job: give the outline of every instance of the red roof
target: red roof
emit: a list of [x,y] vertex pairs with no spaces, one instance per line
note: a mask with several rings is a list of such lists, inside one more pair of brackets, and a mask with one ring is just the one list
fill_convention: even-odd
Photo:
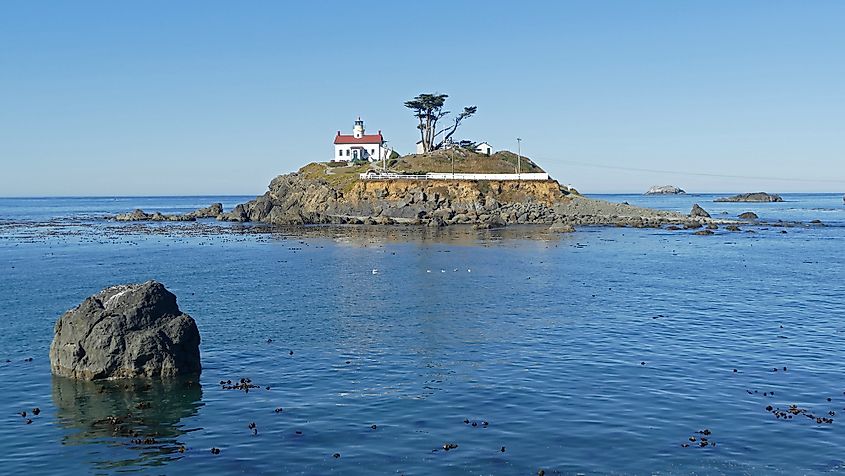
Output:
[[379,134],[364,135],[360,138],[355,138],[354,135],[344,135],[338,134],[334,140],[334,144],[380,144],[384,142],[383,136],[380,132]]

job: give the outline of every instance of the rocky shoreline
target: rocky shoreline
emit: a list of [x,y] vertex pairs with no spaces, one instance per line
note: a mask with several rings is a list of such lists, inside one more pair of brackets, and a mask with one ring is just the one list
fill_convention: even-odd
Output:
[[732,220],[686,215],[675,212],[655,210],[587,198],[553,180],[543,181],[495,181],[375,180],[357,181],[347,189],[332,186],[328,181],[308,178],[298,172],[275,177],[265,194],[218,216],[218,220],[241,222],[258,222],[276,225],[341,224],[372,225],[421,225],[431,227],[469,225],[479,228],[494,228],[520,224],[542,225],[568,231],[576,226],[593,225],[643,227],[660,227],[666,225],[698,226],[736,223]]
[[[652,209],[588,198],[554,180],[527,181],[416,180],[406,179],[384,180],[355,180],[337,183],[330,180],[333,175],[315,176],[304,172],[316,164],[310,164],[297,172],[281,175],[271,181],[267,192],[228,211],[219,203],[184,214],[148,213],[138,209],[111,217],[118,222],[183,222],[204,219],[242,223],[254,223],[272,226],[331,225],[411,225],[435,228],[461,225],[479,229],[501,228],[512,225],[537,225],[558,233],[572,232],[579,226],[614,226],[644,228],[691,229],[717,229],[722,225],[726,231],[739,231],[738,225],[747,224],[763,225],[754,213],[748,211],[736,218],[714,217],[696,203],[689,214]],[[736,199],[715,201],[776,201],[781,197],[765,194],[745,194]]]

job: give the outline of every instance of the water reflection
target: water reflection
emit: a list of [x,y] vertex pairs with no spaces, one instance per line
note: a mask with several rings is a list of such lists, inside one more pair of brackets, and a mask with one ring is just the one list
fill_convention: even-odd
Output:
[[302,227],[253,227],[253,231],[273,233],[277,237],[288,239],[321,238],[328,238],[340,244],[347,244],[355,247],[376,244],[393,243],[446,244],[464,246],[476,246],[498,241],[519,240],[529,240],[541,243],[549,242],[556,243],[569,236],[550,231],[548,226],[540,225],[517,225],[496,229],[476,229],[468,225],[451,226],[442,228],[430,228],[422,226],[354,226],[318,225]]
[[196,415],[202,404],[202,389],[198,382],[185,379],[174,379],[162,382],[141,380],[88,382],[52,376],[52,397],[57,410],[57,419],[60,426],[69,431],[63,439],[62,445],[97,445],[93,458],[96,469],[105,469],[158,466],[181,457],[185,448],[180,436],[200,428],[186,428],[181,420]]

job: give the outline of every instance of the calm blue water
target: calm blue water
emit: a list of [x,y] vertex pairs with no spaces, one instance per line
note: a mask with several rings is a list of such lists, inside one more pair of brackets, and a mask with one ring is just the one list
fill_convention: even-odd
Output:
[[[244,197],[77,199],[0,199],[0,307],[6,332],[0,333],[0,463],[7,474],[68,474],[137,472],[153,474],[537,474],[603,473],[620,474],[797,474],[845,471],[845,275],[842,256],[845,216],[841,195],[786,195],[780,204],[714,204],[711,196],[603,196],[614,201],[687,211],[695,201],[714,215],[752,210],[768,221],[820,219],[831,226],[742,228],[756,233],[719,233],[711,237],[649,229],[586,228],[562,237],[524,226],[500,231],[327,228],[248,233],[249,227],[208,222],[157,226],[113,224],[95,217],[139,207],[149,211],[188,211],[217,200],[229,207]],[[199,382],[92,384],[51,378],[47,353],[57,316],[107,285],[153,279],[164,282],[201,329],[204,371]],[[768,405],[785,410],[792,404],[822,417],[834,412],[832,425],[799,416],[783,421],[765,410]],[[263,387],[248,393],[221,389],[219,381],[246,377]],[[705,428],[717,447],[681,447]],[[17,412],[42,409],[29,426]],[[157,442],[136,444],[128,430]],[[103,418],[122,416],[125,424],[112,427]],[[457,449],[433,451],[450,441]]]

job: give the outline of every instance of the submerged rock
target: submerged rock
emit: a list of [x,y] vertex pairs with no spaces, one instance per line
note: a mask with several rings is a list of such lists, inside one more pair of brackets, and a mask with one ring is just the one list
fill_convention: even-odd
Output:
[[55,335],[50,348],[51,371],[54,375],[87,380],[140,377],[158,378],[201,373],[199,345],[200,341],[199,331],[193,318],[179,310],[175,296],[157,281],[149,281],[142,284],[111,286],[84,300],[81,304],[62,315],[55,326]]
[[700,217],[711,218],[710,214],[697,204],[694,204],[691,210],[690,215],[690,216],[695,217]]
[[559,233],[571,233],[576,231],[572,225],[565,223],[559,222],[555,222],[549,229],[549,231]]
[[714,202],[783,202],[783,198],[775,194],[769,194],[765,192],[756,192],[752,193],[739,194],[731,197],[715,198]]
[[645,195],[657,195],[680,194],[685,194],[686,192],[682,189],[678,187],[671,185],[665,185],[661,186],[652,186],[649,190],[645,192]]

